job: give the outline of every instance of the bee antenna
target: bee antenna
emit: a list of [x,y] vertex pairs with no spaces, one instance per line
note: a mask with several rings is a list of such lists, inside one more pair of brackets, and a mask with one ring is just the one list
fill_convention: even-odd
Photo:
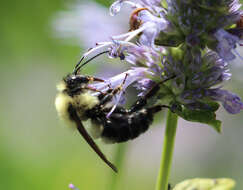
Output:
[[77,63],[73,72],[75,75],[76,75],[81,68],[88,63],[97,57],[101,55],[110,52],[108,50],[100,53],[99,53],[88,60],[86,61],[81,65],[80,65],[83,60],[85,57],[86,56],[82,56],[82,57],[78,63]]
[[77,74],[75,73],[77,73],[77,69],[78,67],[84,59],[86,57],[84,56],[83,55],[76,65],[73,73]]

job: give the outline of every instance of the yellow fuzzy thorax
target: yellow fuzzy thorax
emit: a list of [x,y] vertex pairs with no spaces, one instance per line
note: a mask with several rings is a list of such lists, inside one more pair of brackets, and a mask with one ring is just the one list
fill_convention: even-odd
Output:
[[65,121],[66,123],[67,124],[72,127],[76,127],[75,126],[74,122],[70,119],[68,111],[68,106],[73,103],[73,101],[71,97],[66,94],[62,93],[58,93],[58,94],[55,101],[55,106],[58,113],[58,115],[61,119]]
[[96,105],[99,103],[98,99],[96,96],[92,96],[89,92],[85,92],[78,95],[76,95],[72,97],[66,93],[62,91],[65,89],[65,83],[60,83],[57,87],[60,92],[58,94],[55,101],[55,104],[59,117],[70,125],[70,124],[73,125],[74,124],[69,115],[68,108],[70,104],[75,108],[81,120],[85,120],[88,118],[84,117],[84,112],[87,110],[91,109]]
[[97,97],[96,96],[92,96],[89,92],[85,92],[85,93],[80,94],[73,97],[74,105],[75,107],[79,108],[78,110],[86,111],[87,110],[91,109],[96,105],[100,102],[99,101]]

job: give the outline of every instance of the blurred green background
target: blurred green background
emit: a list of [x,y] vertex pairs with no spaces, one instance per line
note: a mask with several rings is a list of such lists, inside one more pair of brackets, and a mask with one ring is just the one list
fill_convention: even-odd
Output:
[[[25,0],[19,1],[13,0],[11,1],[2,1],[0,8],[0,79],[1,83],[0,120],[0,189],[13,190],[39,190],[57,190],[68,189],[68,184],[73,183],[81,190],[107,190],[111,179],[112,171],[104,164],[75,131],[68,130],[63,123],[58,120],[54,104],[56,89],[56,84],[66,73],[70,72],[84,50],[79,46],[66,43],[67,39],[54,38],[53,33],[52,20],[59,11],[67,10],[67,2],[59,0],[47,0],[37,1]],[[230,115],[221,109],[218,116],[223,122],[223,133],[220,135],[207,126],[187,122],[180,120],[176,142],[175,154],[170,182],[174,185],[185,178],[204,177],[231,177],[237,181],[237,190],[243,189],[243,119],[243,113],[236,115]],[[154,188],[159,165],[163,136],[164,124],[157,121],[149,131],[134,141],[126,143],[126,156],[124,162],[124,167],[120,169],[119,188],[123,190],[132,189],[146,190]],[[242,76],[243,69],[238,66],[232,69],[234,78],[225,86],[243,97]],[[117,145],[103,145],[99,143],[102,149],[111,160]],[[100,6],[108,6],[111,1],[97,0]],[[95,70],[95,66],[89,66],[86,71],[90,73],[98,72],[99,69]]]

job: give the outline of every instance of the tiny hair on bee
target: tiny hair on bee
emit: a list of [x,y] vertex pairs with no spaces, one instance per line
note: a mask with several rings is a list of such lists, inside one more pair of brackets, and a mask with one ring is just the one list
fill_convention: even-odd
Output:
[[88,60],[81,65],[80,65],[85,58],[87,56],[82,56],[79,62],[77,63],[73,72],[74,74],[78,74],[78,73],[82,67],[97,57],[103,54],[109,53],[109,51],[105,51],[100,53],[99,53]]

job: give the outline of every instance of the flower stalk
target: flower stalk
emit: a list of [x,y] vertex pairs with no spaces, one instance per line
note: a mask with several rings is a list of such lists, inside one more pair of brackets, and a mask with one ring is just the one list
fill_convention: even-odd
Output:
[[122,143],[123,144],[118,144],[115,151],[114,160],[115,165],[119,168],[119,173],[116,173],[112,172],[108,186],[108,190],[117,190],[119,187],[119,182],[122,174],[122,170],[124,163],[126,151],[126,144]]
[[164,138],[163,149],[160,166],[159,173],[157,179],[156,190],[167,190],[168,188],[168,183],[170,172],[172,162],[174,146],[175,139],[177,126],[178,116],[170,111],[168,111],[166,126],[166,129]]

